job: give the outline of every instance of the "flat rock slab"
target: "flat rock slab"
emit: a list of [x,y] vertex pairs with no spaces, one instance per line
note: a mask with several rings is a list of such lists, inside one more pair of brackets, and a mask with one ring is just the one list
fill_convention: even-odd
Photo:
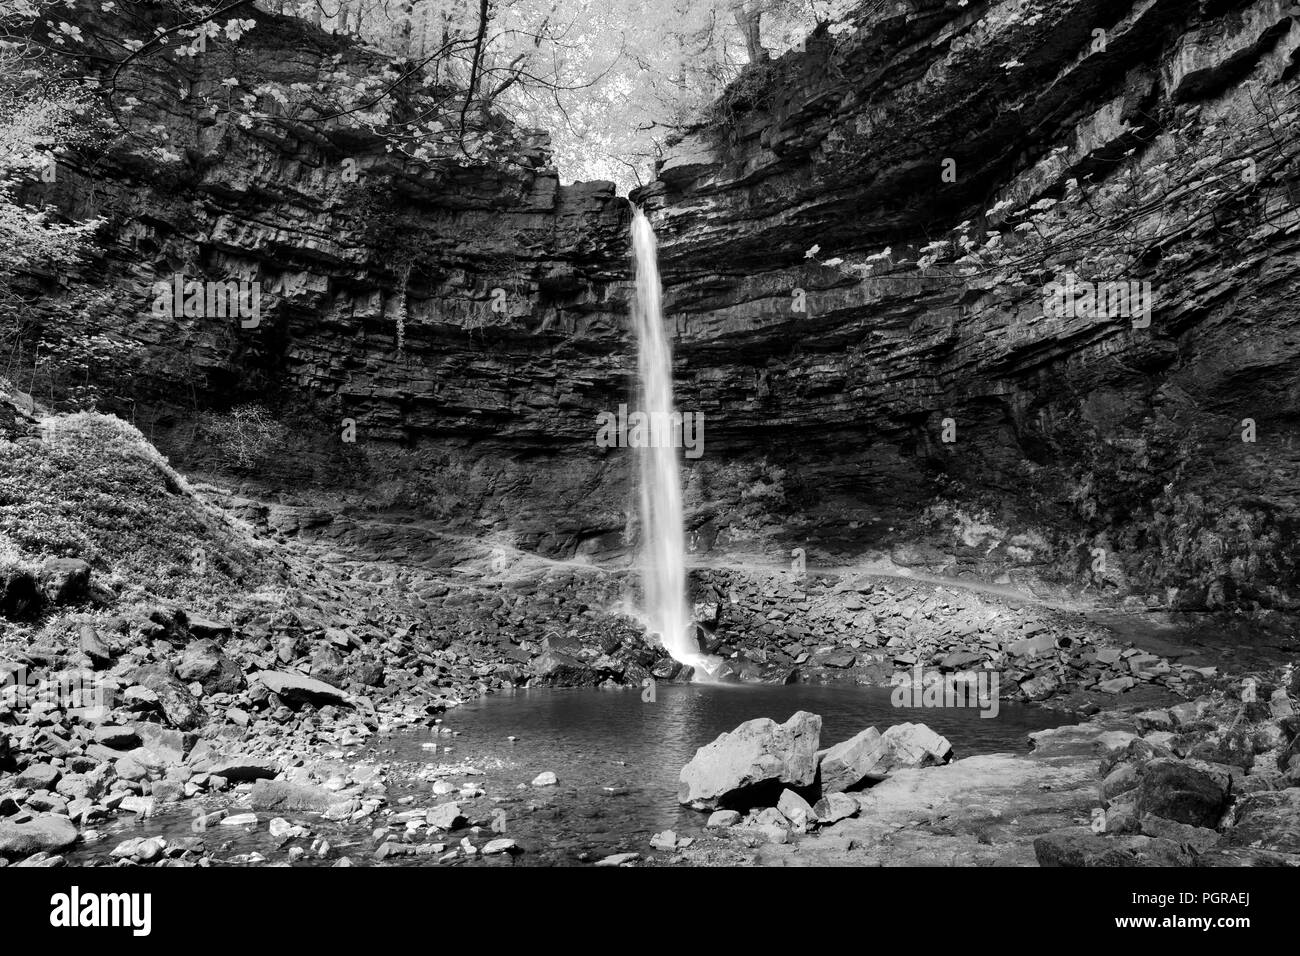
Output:
[[293,672],[264,670],[255,673],[252,679],[260,683],[270,691],[288,702],[322,704],[347,704],[347,695],[338,688],[317,679]]

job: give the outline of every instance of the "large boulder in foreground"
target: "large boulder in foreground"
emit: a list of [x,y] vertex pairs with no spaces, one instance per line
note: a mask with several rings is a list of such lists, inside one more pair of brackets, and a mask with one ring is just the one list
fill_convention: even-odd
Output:
[[714,810],[725,804],[743,806],[752,802],[757,790],[774,789],[779,793],[782,786],[804,787],[814,782],[817,770],[817,753],[822,722],[820,716],[800,710],[781,725],[767,717],[750,720],[698,750],[695,756],[680,772],[679,802],[699,810]]
[[1227,773],[1207,764],[1194,760],[1180,761],[1174,757],[1154,760],[1145,767],[1137,791],[1137,806],[1140,814],[1149,814],[1196,827],[1215,829],[1230,801],[1231,779]]
[[78,831],[68,818],[54,815],[40,814],[24,824],[0,820],[0,857],[12,859],[23,858],[38,852],[56,852],[72,845],[78,838]]

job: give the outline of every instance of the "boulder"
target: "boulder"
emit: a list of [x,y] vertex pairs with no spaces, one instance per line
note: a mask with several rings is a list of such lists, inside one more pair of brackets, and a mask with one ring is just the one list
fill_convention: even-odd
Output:
[[134,726],[129,725],[125,726],[101,725],[94,730],[94,741],[111,749],[124,751],[132,749],[140,744],[140,738]]
[[767,717],[750,720],[698,750],[692,760],[683,767],[680,777],[678,801],[699,810],[716,810],[724,803],[747,804],[754,788],[788,786],[804,787],[814,782],[817,770],[817,751],[821,728],[821,717],[800,710],[781,725]]
[[1153,761],[1144,768],[1137,790],[1137,808],[1140,816],[1151,814],[1195,827],[1216,828],[1229,800],[1231,780],[1228,774],[1197,761],[1181,761],[1175,758],[1164,758]]
[[825,826],[857,815],[860,807],[857,801],[852,797],[844,793],[835,792],[828,794],[816,803],[814,809],[818,822]]
[[248,755],[230,755],[216,758],[195,769],[230,782],[246,782],[274,778],[279,772],[278,764],[268,758],[255,757]]
[[223,693],[236,693],[246,685],[242,669],[211,639],[201,639],[192,642],[186,647],[176,668],[176,674],[183,682],[200,682],[206,694]]
[[7,820],[0,820],[0,857],[11,859],[26,857],[38,852],[56,852],[74,844],[78,838],[78,829],[65,817],[42,814],[25,823],[14,823]]
[[426,823],[431,828],[450,831],[465,825],[467,821],[458,804],[453,802],[438,805],[427,810],[425,815]]
[[143,722],[135,725],[135,731],[139,738],[142,747],[164,765],[178,765],[184,762],[186,751],[186,735],[180,731],[163,727],[159,724]]
[[534,676],[548,682],[565,685],[577,685],[591,683],[595,681],[595,673],[587,664],[570,654],[556,650],[547,650],[536,658],[531,665],[531,671]]
[[250,807],[256,811],[285,811],[325,812],[335,802],[341,799],[335,794],[321,787],[279,780],[259,779],[254,783],[250,796]]
[[839,793],[853,788],[864,781],[880,781],[888,775],[882,764],[889,752],[889,745],[874,727],[869,727],[848,740],[835,745],[820,753],[820,780],[822,793]]
[[292,704],[310,703],[320,706],[331,704],[340,705],[348,703],[347,696],[336,687],[323,681],[290,671],[275,671],[265,670],[254,673],[253,679],[286,702]]
[[29,766],[17,777],[16,784],[17,788],[27,788],[35,790],[55,790],[62,775],[60,770],[48,763],[36,763]]
[[1251,793],[1239,801],[1232,815],[1232,825],[1223,832],[1223,844],[1230,847],[1262,846],[1267,849],[1300,855],[1300,788],[1293,787],[1283,790]]
[[89,564],[83,560],[72,558],[49,558],[43,564],[37,576],[40,590],[46,601],[55,604],[69,604],[81,602],[88,595],[91,570]]
[[1138,835],[1105,836],[1085,830],[1071,830],[1048,833],[1033,840],[1035,855],[1040,866],[1071,867],[1187,866],[1194,862],[1191,853],[1171,840]]
[[136,669],[131,679],[154,695],[164,716],[173,727],[182,730],[194,730],[203,726],[207,717],[206,712],[186,685],[172,675],[157,667],[144,667]]
[[22,568],[11,568],[0,569],[0,617],[12,620],[19,620],[32,616],[40,610],[43,600],[35,576]]
[[953,752],[949,741],[923,724],[917,723],[903,723],[889,728],[882,736],[882,742],[888,746],[889,752],[884,761],[886,770],[925,767],[943,764],[951,760]]
[[805,831],[816,821],[817,817],[812,807],[807,801],[792,790],[786,789],[781,794],[778,800],[777,807],[780,813],[788,819],[797,831]]

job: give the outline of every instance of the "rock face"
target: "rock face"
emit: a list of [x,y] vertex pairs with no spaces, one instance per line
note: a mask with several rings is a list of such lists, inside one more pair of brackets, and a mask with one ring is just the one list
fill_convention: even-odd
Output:
[[821,728],[821,717],[800,710],[781,725],[767,717],[748,721],[698,750],[694,758],[680,771],[679,802],[698,810],[714,810],[725,804],[744,805],[755,798],[764,785],[806,786],[814,782],[817,766],[816,756]]
[[[659,166],[658,180],[635,196],[654,214],[675,341],[678,407],[706,416],[709,440],[685,485],[700,550],[768,516],[802,516],[810,546],[852,551],[879,545],[902,561],[1024,567],[1109,588],[1134,587],[1186,607],[1294,603],[1300,446],[1288,440],[1300,408],[1290,377],[1300,354],[1293,303],[1299,296],[1294,85],[1300,28],[1285,1],[1051,0],[1026,17],[1008,6],[908,0],[860,6],[848,30],[753,70],[719,104],[719,122],[689,131]],[[169,60],[142,77],[136,123],[157,124],[178,160],[162,163],[123,151],[96,158],[94,179],[73,162],[34,199],[106,217],[102,254],[91,267],[31,284],[71,337],[81,333],[74,295],[115,302],[114,334],[139,349],[139,373],[128,381],[91,366],[108,409],[127,410],[181,466],[232,467],[210,443],[190,441],[200,412],[277,394],[291,449],[261,463],[267,477],[370,487],[380,475],[398,502],[513,535],[518,546],[553,554],[616,549],[628,515],[627,460],[594,446],[596,416],[625,400],[635,360],[629,333],[628,205],[605,183],[560,186],[540,135],[518,130],[512,156],[494,164],[400,160],[362,129],[300,127],[286,117],[250,131],[218,118],[156,108],[179,86],[217,87],[224,67],[203,57],[179,71]],[[378,74],[377,54],[256,10],[257,25],[239,43],[243,70],[286,84]],[[255,276],[264,289],[260,324],[150,314],[152,284],[185,267],[192,277]],[[1057,317],[1044,312],[1044,287],[1065,272],[1153,285],[1150,324],[1128,315]],[[843,526],[866,517],[904,529],[928,505],[940,505],[961,535],[920,553]],[[995,525],[973,527],[968,517],[1030,476],[1041,495],[1009,502]],[[1088,551],[1108,553],[1107,571],[1091,571]],[[345,419],[357,426],[355,444],[336,440]]]

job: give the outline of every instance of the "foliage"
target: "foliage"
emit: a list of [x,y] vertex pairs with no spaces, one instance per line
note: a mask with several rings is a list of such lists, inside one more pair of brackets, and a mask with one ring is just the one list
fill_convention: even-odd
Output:
[[272,456],[282,453],[286,447],[288,428],[263,406],[255,404],[243,404],[225,413],[205,413],[200,420],[200,435],[213,444],[238,469],[252,469]]

